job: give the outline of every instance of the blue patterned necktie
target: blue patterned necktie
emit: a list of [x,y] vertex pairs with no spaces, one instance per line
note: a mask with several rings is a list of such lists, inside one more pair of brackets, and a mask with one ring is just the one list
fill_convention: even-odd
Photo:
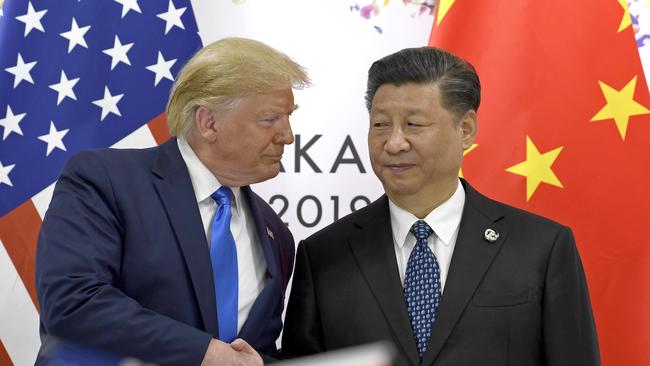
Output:
[[410,232],[416,237],[416,244],[408,260],[403,288],[405,299],[412,328],[416,341],[420,358],[425,354],[432,327],[436,319],[441,299],[441,291],[440,270],[436,257],[428,246],[428,237],[434,232],[425,221],[420,220],[412,225]]
[[223,186],[210,196],[217,204],[217,209],[213,218],[211,234],[210,252],[215,289],[219,335],[219,339],[225,342],[231,342],[237,337],[238,304],[238,274],[237,253],[234,239],[230,230],[231,214],[231,200],[233,194],[230,188]]

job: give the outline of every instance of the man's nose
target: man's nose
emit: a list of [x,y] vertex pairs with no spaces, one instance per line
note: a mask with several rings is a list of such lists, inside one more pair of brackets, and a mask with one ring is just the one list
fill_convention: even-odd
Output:
[[288,145],[294,143],[294,136],[290,124],[289,117],[287,116],[280,122],[279,129],[275,137],[275,143]]
[[396,154],[403,151],[408,151],[410,147],[409,143],[400,127],[396,126],[392,131],[387,140],[384,147],[385,151],[391,154]]

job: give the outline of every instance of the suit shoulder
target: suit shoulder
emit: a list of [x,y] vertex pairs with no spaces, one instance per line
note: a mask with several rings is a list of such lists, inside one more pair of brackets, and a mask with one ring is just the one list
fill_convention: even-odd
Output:
[[61,172],[61,177],[72,176],[86,177],[90,178],[95,177],[107,177],[111,176],[117,179],[120,177],[129,181],[138,176],[149,175],[154,162],[156,158],[157,147],[143,149],[115,149],[111,148],[80,151],[71,156],[65,164]]
[[67,164],[75,167],[90,164],[102,163],[106,166],[112,166],[116,165],[123,168],[126,165],[136,164],[143,161],[151,161],[159,147],[150,147],[152,148],[136,149],[120,149],[110,148],[87,150],[83,150],[76,153],[71,156],[68,161]]
[[486,197],[474,190],[469,193],[466,203],[492,220],[506,224],[516,231],[527,235],[539,237],[549,237],[549,239],[556,236],[562,230],[571,230],[562,224],[549,218]]
[[550,229],[558,230],[566,226],[550,218],[528,211],[503,203],[497,202],[497,204],[501,205],[503,209],[505,214],[517,223],[528,224]]

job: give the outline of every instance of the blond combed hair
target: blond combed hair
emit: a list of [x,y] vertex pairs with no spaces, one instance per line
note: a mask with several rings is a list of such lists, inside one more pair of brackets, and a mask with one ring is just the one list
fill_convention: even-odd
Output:
[[226,110],[236,104],[240,97],[274,91],[287,88],[300,89],[309,85],[310,81],[304,68],[284,54],[261,42],[242,38],[227,38],[215,42],[198,51],[187,63],[180,72],[172,88],[167,106],[168,125],[171,136],[187,136],[193,124],[196,109],[201,106],[214,110]]

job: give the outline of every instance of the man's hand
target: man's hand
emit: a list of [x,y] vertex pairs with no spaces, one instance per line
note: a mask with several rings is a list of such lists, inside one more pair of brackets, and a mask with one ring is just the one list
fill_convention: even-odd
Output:
[[246,362],[245,364],[256,365],[262,366],[264,363],[261,357],[247,342],[242,339],[238,339],[234,340],[230,345],[233,350],[237,351]]
[[259,354],[246,342],[241,339],[237,339],[230,344],[225,343],[215,339],[212,339],[209,345],[202,363],[202,366],[263,366],[263,361]]

